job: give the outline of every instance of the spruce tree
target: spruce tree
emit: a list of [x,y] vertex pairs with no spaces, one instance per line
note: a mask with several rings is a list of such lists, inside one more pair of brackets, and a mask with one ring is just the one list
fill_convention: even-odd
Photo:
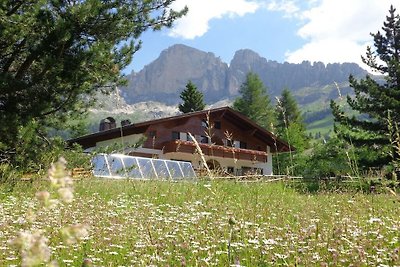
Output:
[[305,133],[305,127],[302,116],[297,103],[290,91],[286,87],[282,92],[281,97],[277,99],[276,107],[275,110],[277,119],[276,124],[277,131],[279,135],[283,135],[287,127],[295,123],[299,125]]
[[308,147],[308,137],[307,137],[305,124],[304,124],[302,115],[299,109],[296,101],[289,90],[286,87],[282,92],[281,97],[277,99],[276,107],[275,111],[276,115],[276,125],[277,135],[281,138],[287,141],[291,146],[295,147],[297,151],[302,151]]
[[349,77],[350,86],[354,89],[355,97],[347,96],[347,102],[350,107],[356,114],[351,116],[343,111],[337,103],[331,100],[331,106],[335,121],[335,130],[340,137],[348,141],[358,149],[360,158],[360,164],[365,167],[373,166],[378,167],[388,164],[393,160],[400,158],[392,144],[392,138],[394,133],[390,125],[394,126],[400,124],[400,16],[396,12],[395,8],[391,6],[386,20],[383,24],[382,31],[372,34],[375,49],[368,47],[365,57],[362,57],[363,62],[369,66],[372,70],[379,73],[385,77],[383,82],[376,81],[373,77],[367,75],[365,79],[358,80],[352,76]]
[[191,81],[190,81],[186,84],[186,88],[181,92],[180,97],[183,101],[183,103],[178,106],[179,110],[183,113],[187,113],[196,111],[200,111],[204,109],[205,105],[203,99],[203,95]]
[[274,122],[274,111],[268,94],[267,93],[267,89],[257,74],[251,72],[247,74],[245,82],[241,86],[239,92],[242,95],[234,100],[233,108],[238,111],[245,115],[254,121],[258,124],[266,129],[271,130],[271,126]]
[[276,109],[275,107],[276,121],[276,135],[287,142],[291,148],[296,150],[296,153],[281,154],[277,156],[276,161],[280,161],[280,169],[276,169],[276,173],[283,173],[292,175],[297,174],[301,171],[302,165],[304,158],[301,153],[308,147],[308,138],[306,132],[306,130],[301,113],[299,109],[296,101],[289,90],[286,87],[282,92],[281,97],[277,98]]

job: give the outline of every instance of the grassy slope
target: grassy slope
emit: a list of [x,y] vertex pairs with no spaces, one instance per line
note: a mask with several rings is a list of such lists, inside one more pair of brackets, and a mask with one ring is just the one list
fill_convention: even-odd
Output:
[[[296,265],[303,266],[340,265],[375,266],[379,264],[400,265],[398,249],[400,245],[398,238],[400,227],[398,197],[385,195],[367,195],[356,193],[299,193],[281,183],[272,184],[258,183],[248,184],[228,182],[157,182],[91,180],[75,183],[75,201],[71,204],[45,210],[39,208],[33,198],[34,192],[43,188],[45,184],[34,184],[34,189],[25,184],[18,185],[12,194],[0,187],[0,210],[2,215],[0,219],[0,266],[20,264],[19,256],[9,242],[23,229],[42,229],[49,238],[53,256],[60,266],[80,266],[84,258],[89,258],[97,266],[151,266],[227,266],[234,263],[246,266]],[[73,223],[89,224],[89,239],[74,245],[63,242],[58,233],[60,228]],[[30,206],[36,213],[35,225],[30,224],[25,219]]]
[[350,92],[349,90],[348,83],[338,84],[340,91],[340,96],[339,91],[334,84],[321,87],[310,87],[304,88],[300,90],[295,93],[296,98],[300,99],[300,106],[303,113],[305,117],[307,125],[307,131],[313,135],[317,133],[321,133],[321,135],[330,134],[333,130],[333,117],[331,113],[330,106],[330,102],[332,98],[335,101],[340,103],[340,105],[345,105],[346,100],[343,95]]

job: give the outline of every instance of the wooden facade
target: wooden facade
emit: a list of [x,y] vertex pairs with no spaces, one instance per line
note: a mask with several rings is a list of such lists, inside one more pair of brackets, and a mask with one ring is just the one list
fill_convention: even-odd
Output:
[[271,153],[280,152],[286,152],[290,149],[288,145],[268,131],[262,128],[241,114],[228,107],[220,108],[184,114],[172,117],[128,125],[84,136],[71,140],[70,143],[79,143],[86,149],[121,141],[121,137],[125,141],[134,136],[144,136],[144,142],[140,148],[127,151],[131,155],[139,156],[154,157],[191,161],[195,168],[201,166],[197,156],[198,152],[195,143],[190,137],[189,133],[195,138],[207,160],[219,163],[223,168],[239,170],[245,168],[262,169],[264,174],[272,173],[272,160]]

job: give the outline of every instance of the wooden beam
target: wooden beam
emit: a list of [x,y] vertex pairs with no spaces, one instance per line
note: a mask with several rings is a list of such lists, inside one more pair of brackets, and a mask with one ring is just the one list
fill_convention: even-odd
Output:
[[257,132],[257,129],[255,129],[247,131],[248,134],[252,136]]
[[224,110],[221,114],[218,119],[220,119],[220,120],[225,116],[226,112],[226,110]]

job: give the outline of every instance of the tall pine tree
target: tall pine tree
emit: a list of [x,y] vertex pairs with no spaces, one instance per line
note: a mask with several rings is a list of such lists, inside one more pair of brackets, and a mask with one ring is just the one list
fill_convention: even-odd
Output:
[[284,173],[290,175],[301,173],[303,166],[304,157],[301,153],[308,147],[308,139],[302,116],[296,101],[289,90],[286,88],[282,91],[281,97],[277,98],[277,101],[275,109],[276,119],[276,134],[288,143],[290,147],[295,149],[297,153],[278,154],[275,160],[277,163],[275,167],[275,173]]
[[239,92],[242,95],[234,101],[233,108],[238,111],[245,115],[254,121],[261,126],[267,129],[271,130],[271,124],[274,123],[274,111],[269,97],[267,93],[267,89],[257,74],[251,72],[247,74],[245,82],[241,86]]
[[[97,91],[109,87],[113,88],[124,82],[120,70],[126,67],[132,60],[132,55],[141,47],[140,35],[147,30],[159,30],[165,27],[170,27],[175,20],[185,14],[187,9],[178,12],[171,9],[174,0],[141,0],[107,1],[102,0],[72,1],[61,0],[53,1],[24,1],[2,0],[0,4],[0,120],[2,125],[0,129],[0,160],[13,161],[18,157],[26,158],[21,149],[26,144],[27,149],[34,151],[34,146],[29,144],[27,132],[34,139],[40,152],[43,146],[50,146],[49,128],[63,128],[67,120],[75,118],[84,113],[93,101],[92,95]],[[25,165],[19,161],[18,166]]]
[[185,89],[181,92],[180,97],[183,101],[183,103],[178,106],[179,110],[184,113],[186,113],[204,110],[205,106],[203,99],[203,95],[191,81],[190,80],[187,84]]
[[292,124],[296,123],[303,126],[305,131],[305,127],[304,125],[302,116],[297,103],[290,91],[286,87],[282,92],[281,96],[278,100],[276,104],[276,115],[277,119],[276,126],[279,134],[282,135],[287,127]]
[[288,142],[298,150],[302,150],[308,146],[308,138],[306,133],[306,129],[301,112],[300,111],[297,103],[290,91],[286,87],[282,92],[281,97],[277,98],[276,109],[275,107],[276,117],[276,123],[277,135]]
[[335,130],[339,136],[350,142],[358,149],[360,157],[360,165],[367,167],[371,166],[378,167],[385,165],[399,158],[398,154],[391,143],[393,133],[388,125],[400,124],[400,17],[392,5],[381,32],[371,34],[373,37],[375,50],[368,46],[365,58],[362,57],[363,62],[369,66],[372,70],[385,76],[385,82],[379,82],[368,76],[364,79],[358,80],[351,76],[349,77],[350,86],[354,89],[355,95],[354,97],[347,96],[347,102],[351,109],[357,112],[355,116],[350,116],[343,111],[336,102],[331,101],[331,106],[335,120]]

